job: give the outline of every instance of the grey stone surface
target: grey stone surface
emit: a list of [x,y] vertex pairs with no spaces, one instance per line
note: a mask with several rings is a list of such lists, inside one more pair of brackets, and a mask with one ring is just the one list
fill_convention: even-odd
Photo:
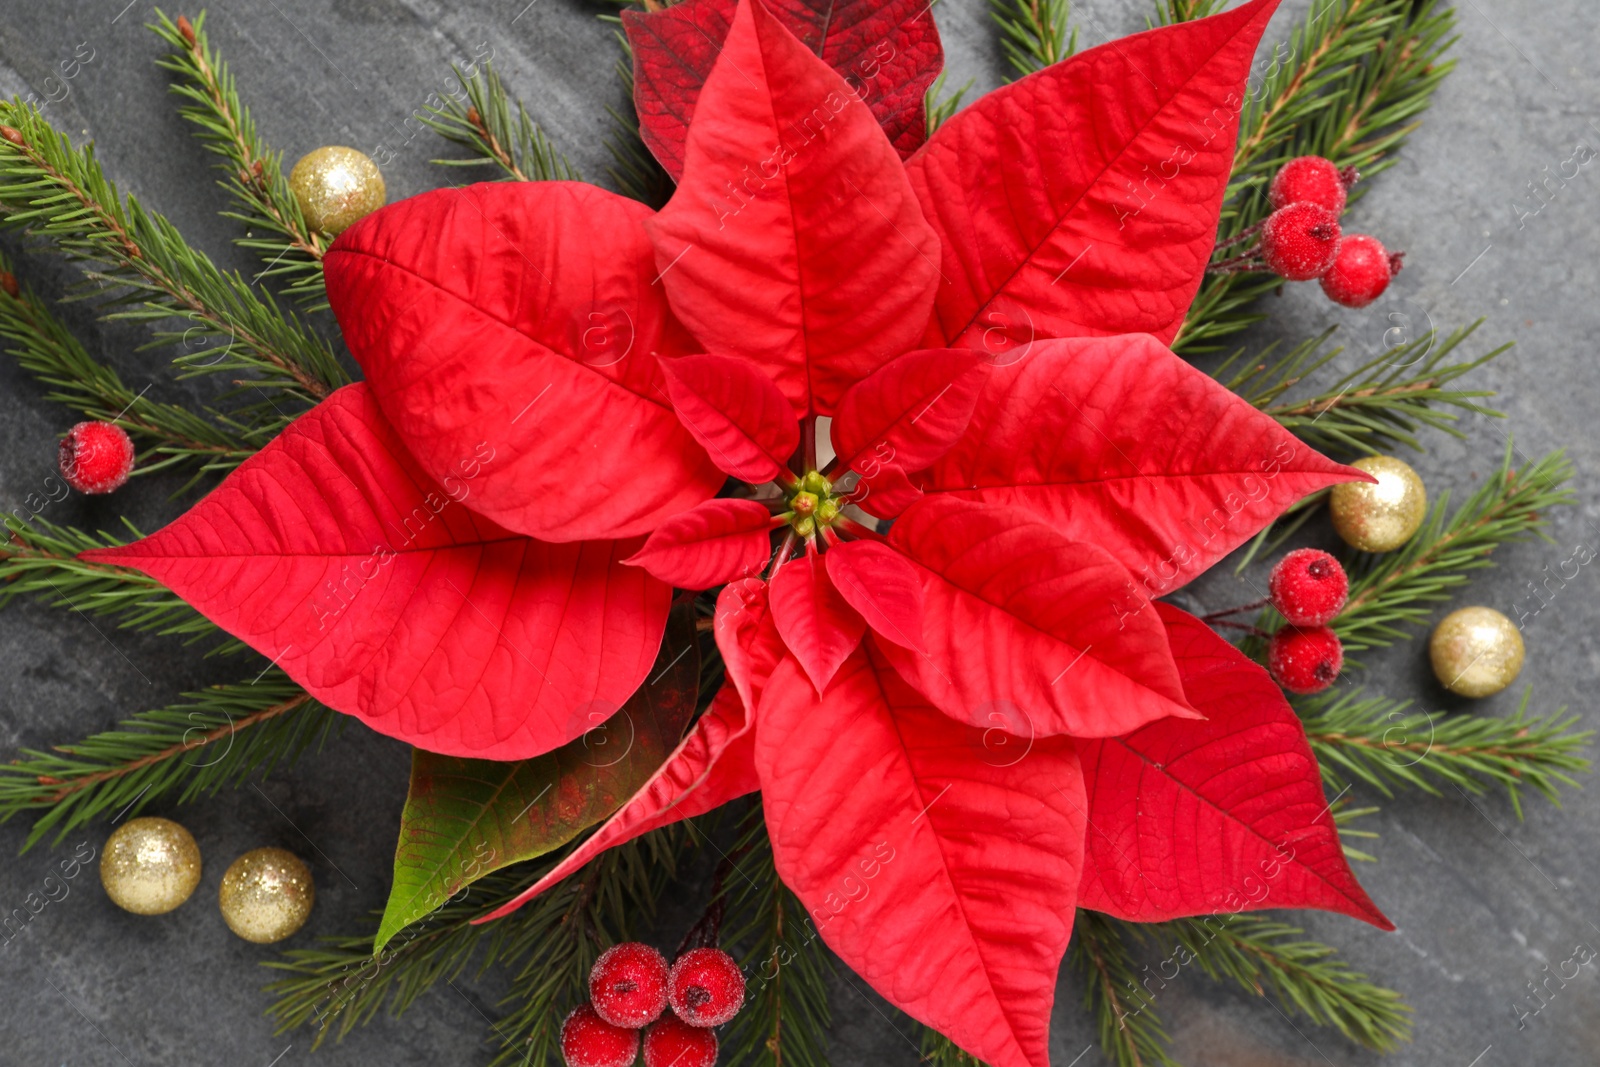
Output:
[[[1495,464],[1510,432],[1525,457],[1563,446],[1576,462],[1582,507],[1553,516],[1555,543],[1515,546],[1461,598],[1513,613],[1543,569],[1600,540],[1597,499],[1600,311],[1600,172],[1593,164],[1550,186],[1549,204],[1520,222],[1512,204],[1532,205],[1528,184],[1558,173],[1578,143],[1600,147],[1600,21],[1582,0],[1464,0],[1457,69],[1396,169],[1377,181],[1351,221],[1410,253],[1394,292],[1363,315],[1337,315],[1312,286],[1293,286],[1275,305],[1271,335],[1299,336],[1338,321],[1356,353],[1376,351],[1383,330],[1428,320],[1444,328],[1487,317],[1476,347],[1516,341],[1517,349],[1478,376],[1510,418],[1467,422],[1465,442],[1432,435],[1418,464],[1432,491],[1468,492]],[[384,1019],[313,1055],[306,1034],[273,1037],[259,989],[272,951],[231,937],[213,906],[220,872],[235,855],[262,844],[286,845],[313,863],[320,903],[300,942],[347,929],[383,901],[408,761],[403,747],[353,725],[332,750],[212,802],[173,811],[201,840],[207,865],[196,899],[164,919],[135,918],[112,907],[89,870],[0,954],[0,1065],[290,1064],[484,1064],[497,989],[492,979],[436,989],[401,1020]],[[1519,1031],[1511,1005],[1583,943],[1600,946],[1600,791],[1573,794],[1562,811],[1533,799],[1520,823],[1503,797],[1394,800],[1371,820],[1379,862],[1359,872],[1400,930],[1389,936],[1337,917],[1302,916],[1306,927],[1416,1006],[1416,1041],[1390,1059],[1398,1067],[1493,1067],[1594,1064],[1600,1044],[1600,964],[1589,965]],[[322,143],[391,150],[390,197],[415,194],[452,178],[427,164],[437,145],[406,119],[449,80],[449,64],[487,53],[586,175],[605,173],[606,106],[619,103],[609,28],[578,0],[269,0],[264,4],[217,0],[210,21],[267,138],[291,160]],[[81,44],[94,53],[48,113],[76,138],[93,139],[110,175],[223,262],[241,266],[206,159],[172,111],[145,2],[121,0],[0,0],[0,92],[61,93],[49,79]],[[237,667],[200,660],[171,642],[109,630],[81,616],[18,603],[0,616],[0,750],[72,740],[189,688],[233,677]],[[1196,1067],[1375,1063],[1335,1033],[1285,1020],[1269,1005],[1185,972],[1158,995],[1178,1058]],[[1534,708],[1570,705],[1588,719],[1600,657],[1595,568],[1589,565],[1527,624]],[[20,501],[53,471],[54,436],[73,420],[8,362],[0,366],[0,504]],[[835,994],[837,1064],[913,1064],[912,1027],[847,977]],[[938,7],[955,84],[995,85],[1001,68],[981,0],[947,0]],[[65,313],[90,348],[167,396],[197,395],[201,387],[172,383],[159,353],[138,353],[139,331],[92,320],[80,306]],[[159,477],[104,501],[67,500],[47,513],[55,521],[110,526],[121,513],[151,529],[182,508]],[[1460,706],[1430,681],[1420,640],[1373,657],[1350,680],[1445,711]],[[0,909],[18,905],[80,840],[99,848],[104,826],[69,835],[60,850],[17,855],[25,825],[0,827]],[[1073,975],[1062,977],[1052,1049],[1057,1064],[1099,1064]],[[1088,0],[1077,13],[1088,45],[1142,28],[1144,7],[1134,0]],[[23,251],[20,268],[33,285],[57,294],[73,275],[51,256]],[[1220,569],[1195,591],[1211,607],[1242,601],[1251,591]],[[663,922],[680,924],[698,908],[690,885]],[[1487,702],[1497,712],[1515,706],[1510,692]]]

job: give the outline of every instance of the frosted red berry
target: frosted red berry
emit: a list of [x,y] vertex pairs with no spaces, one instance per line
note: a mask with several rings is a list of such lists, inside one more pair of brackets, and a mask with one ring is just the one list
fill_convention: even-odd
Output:
[[1291,625],[1302,627],[1322,626],[1332,621],[1346,605],[1349,587],[1347,575],[1338,561],[1328,553],[1317,549],[1303,548],[1288,553],[1274,568],[1269,579],[1270,602]]
[[601,1018],[590,1004],[584,1004],[568,1015],[561,1028],[561,1050],[566,1067],[630,1067],[637,1057],[639,1049],[639,1034],[637,1030],[614,1026]]
[[1269,269],[1290,281],[1305,281],[1319,276],[1331,266],[1338,251],[1340,229],[1337,216],[1326,208],[1312,203],[1301,202],[1288,205],[1275,211],[1263,225],[1260,241],[1261,253]]
[[673,1015],[668,1015],[649,1028],[643,1040],[643,1055],[645,1067],[714,1067],[718,1051],[718,1041],[712,1030],[689,1025]]
[[1353,234],[1342,237],[1333,265],[1321,276],[1321,285],[1326,295],[1336,303],[1353,308],[1364,307],[1376,300],[1386,289],[1393,275],[1401,269],[1404,253],[1389,253],[1375,237]]
[[110,493],[125,484],[134,464],[134,447],[128,435],[120,428],[110,423],[85,421],[75,425],[61,441],[58,456],[60,472],[74,489],[87,494],[98,495]]
[[678,1017],[692,1026],[705,1027],[719,1026],[732,1019],[744,1002],[745,982],[741,969],[729,954],[717,948],[701,947],[685,952],[672,966],[669,979],[669,1002]]
[[596,1013],[607,1022],[617,1026],[636,1029],[655,1021],[666,1008],[669,970],[664,956],[651,946],[636,941],[611,946],[598,958],[589,975],[589,991]]
[[1317,156],[1303,156],[1290,160],[1282,166],[1270,184],[1268,195],[1270,206],[1275,210],[1300,202],[1312,203],[1325,208],[1337,215],[1342,213],[1346,205],[1348,189],[1360,177],[1353,168],[1341,169],[1327,159]]
[[1306,627],[1284,626],[1273,635],[1268,649],[1268,666],[1273,677],[1281,687],[1293,693],[1307,695],[1323,691],[1333,684],[1342,669],[1343,655],[1342,645],[1336,634],[1326,626]]

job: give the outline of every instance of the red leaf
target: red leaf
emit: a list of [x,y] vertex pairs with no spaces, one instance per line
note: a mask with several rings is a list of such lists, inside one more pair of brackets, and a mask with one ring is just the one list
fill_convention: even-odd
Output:
[[777,383],[798,414],[830,414],[847,388],[911,346],[924,332],[937,274],[937,244],[908,185],[904,168],[869,113],[839,77],[801,44],[756,0],[747,0],[739,8],[721,55],[708,80],[689,135],[683,180],[668,206],[646,226],[656,245],[658,269],[674,311],[709,350],[745,356]]
[[923,636],[924,598],[921,579],[915,568],[902,555],[886,545],[870,541],[835,543],[824,556],[830,580],[847,602],[860,613],[875,632],[895,643],[922,652],[926,651]]
[[511,529],[549,541],[646,535],[664,518],[714,495],[726,479],[674,414],[655,355],[690,352],[693,343],[672,319],[658,287],[650,244],[641,227],[649,209],[622,197],[576,182],[509,182],[435,191],[403,200],[363,220],[341,236],[326,256],[327,290],[347,342],[393,426],[430,476],[448,487],[473,465],[473,509]]
[[570,741],[622,706],[644,678],[660,644],[671,599],[670,587],[621,562],[638,541],[548,544],[508,532],[460,504],[477,486],[461,480],[455,494],[428,478],[388,426],[365,383],[344,387],[294,423],[173,524],[130,546],[84,553],[86,560],[135,568],[161,581],[216,624],[272,660],[318,699],[414,746],[443,754],[505,760],[533,757]]
[[768,584],[773,619],[785,645],[802,665],[818,692],[824,692],[839,666],[859,643],[866,629],[866,622],[834,586],[821,557],[808,553],[783,565]]
[[1090,823],[1081,905],[1141,923],[1202,914],[1269,908],[1320,908],[1350,915],[1387,930],[1394,928],[1363,891],[1346,861],[1312,753],[1299,720],[1267,673],[1193,616],[1158,602],[1190,701],[1209,717],[1203,721],[1161,720],[1124,737],[1079,743],[1088,790]]
[[1154,597],[1176,589],[1254,535],[1292,503],[1329,484],[1367,477],[1316,453],[1266,415],[1147,336],[1040,342],[1018,363],[992,371],[965,435],[922,479],[924,490],[1025,509],[1069,538],[1101,546],[1139,579],[1142,593]]
[[851,388],[843,398],[830,430],[833,447],[846,466],[869,475],[888,464],[910,471],[924,469],[945,453],[966,429],[983,385],[987,366],[978,353],[960,349],[935,349],[912,352],[893,360]]
[[773,620],[769,602],[767,581],[751,578],[728,584],[718,595],[714,618],[714,636],[724,661],[727,678],[737,689],[747,708],[758,706],[759,695],[776,664],[787,652]]
[[773,519],[767,508],[756,501],[741,499],[713,499],[666,520],[625,563],[641,567],[663,581],[681,588],[700,590],[759,573],[772,554],[770,535]]
[[882,465],[870,474],[864,474],[848,495],[850,501],[870,514],[883,518],[896,518],[924,495],[903,469],[895,465]]
[[572,874],[601,853],[665,825],[700,815],[759,788],[754,764],[754,738],[749,719],[735,689],[724,686],[690,732],[643,787],[582,844],[532,886],[501,907],[473,922],[480,923],[502,918]]
[[1000,342],[1147,331],[1170,343],[1200,284],[1217,233],[1252,56],[1279,0],[1257,0],[1213,17],[1148,31],[1088,50],[981,97],[945,123],[907,166],[913,186],[943,245],[942,276],[928,346],[957,343],[999,351]]
[[892,1003],[995,1067],[1047,1066],[1047,1036],[1057,972],[1070,935],[1077,881],[1083,866],[1084,802],[1079,764],[1068,739],[1040,739],[1026,759],[1006,767],[987,761],[981,731],[953,722],[932,708],[882,661],[870,661],[864,648],[851,657],[823,698],[810,691],[792,657],[778,667],[760,705],[756,760],[778,873],[805,903],[825,942]]
[[662,365],[672,403],[684,425],[724,472],[754,485],[780,478],[786,473],[785,464],[800,442],[799,428],[789,403],[770,379],[743,359],[718,355],[697,355],[665,360]]
[[988,727],[992,710],[1024,712],[1037,735],[1116,736],[1170,715],[1192,718],[1163,627],[1121,566],[1097,546],[1073,542],[1021,512],[942,497],[928,497],[907,511],[891,529],[888,542],[918,565],[923,584],[926,654],[878,643],[898,671],[946,714],[975,726]]
[[[924,0],[771,0],[766,7],[806,46],[828,63],[869,107],[902,158],[923,144],[926,129],[925,94],[943,66],[943,55],[936,24]],[[642,139],[675,180],[683,173],[686,134],[703,86],[724,43],[735,14],[735,0],[685,0],[657,13],[624,12],[621,18],[634,54],[635,97]]]

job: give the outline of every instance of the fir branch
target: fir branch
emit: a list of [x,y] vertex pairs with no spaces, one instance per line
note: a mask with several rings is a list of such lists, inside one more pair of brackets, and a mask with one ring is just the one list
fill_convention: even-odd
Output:
[[157,460],[142,456],[134,474],[148,474],[179,463],[196,462],[200,471],[229,471],[266,443],[261,433],[223,419],[213,420],[197,415],[183,406],[151,400],[127,387],[113,368],[91,357],[39,297],[18,285],[6,259],[0,255],[0,337],[10,343],[7,350],[35,379],[52,388],[46,398],[65,404],[88,419],[111,422],[125,429],[139,444],[152,447]]
[[[175,50],[157,61],[158,65],[176,76],[170,90],[188,102],[179,113],[197,127],[198,137],[208,150],[222,157],[221,168],[228,176],[220,185],[229,192],[239,209],[224,214],[247,225],[246,235],[235,239],[235,244],[257,251],[268,265],[256,278],[275,277],[284,284],[286,293],[316,308],[326,307],[321,260],[331,239],[310,229],[281,169],[281,153],[273,152],[257,132],[248,108],[241,102],[234,77],[206,36],[204,11],[192,22],[180,15],[175,22],[157,8],[157,22],[149,27]],[[276,236],[255,237],[256,229]]]
[[1098,1039],[1105,1056],[1120,1067],[1180,1067],[1165,1051],[1170,1039],[1154,1009],[1154,994],[1140,979],[1140,972],[1124,934],[1140,934],[1138,925],[1120,922],[1093,911],[1077,910],[1071,954],[1074,965],[1085,977],[1084,1006],[1096,1020]]
[[1333,1026],[1350,1039],[1377,1051],[1391,1051],[1410,1038],[1410,1010],[1397,992],[1375,985],[1336,957],[1333,947],[1303,939],[1302,930],[1255,914],[1232,914],[1176,920],[1157,924],[1121,924],[1138,938],[1162,941],[1167,934],[1178,943],[1169,959],[1178,962],[1178,952],[1194,960],[1210,978],[1231,978],[1249,993],[1272,996],[1286,1012],[1299,1014],[1319,1025]]
[[[31,106],[0,100],[0,218],[7,225],[50,239],[64,255],[86,262],[89,279],[120,291],[107,317],[154,323],[178,318],[187,326],[157,331],[155,344],[181,345],[184,351],[173,361],[189,375],[238,371],[258,376],[240,385],[275,388],[308,407],[348,380],[328,346],[297,319],[277,308],[268,294],[257,295],[240,275],[219,270],[203,253],[188,245],[166,219],[141,207],[133,197],[124,198],[102,172],[91,147],[78,151]],[[218,352],[211,343],[226,341]],[[279,412],[279,424],[291,416]]]
[[256,774],[266,775],[282,761],[290,761],[326,739],[338,716],[314,699],[274,668],[250,682],[187,693],[181,703],[141,713],[83,741],[46,751],[23,749],[20,758],[0,766],[0,822],[22,811],[41,811],[23,847],[31,847],[54,829],[56,842],[72,830],[112,810],[134,815],[151,802],[176,791],[178,804],[213,795]]
[[1005,58],[1018,78],[1033,73],[1070,56],[1077,50],[1077,29],[1069,26],[1070,0],[990,0],[990,16],[1001,29],[1001,46]]
[[984,1063],[960,1048],[937,1030],[924,1025],[919,1042],[920,1062],[935,1067],[985,1067]]
[[[1241,110],[1240,137],[1219,235],[1220,244],[1262,221],[1269,212],[1265,189],[1276,169],[1289,158],[1309,154],[1325,156],[1341,167],[1355,167],[1368,179],[1392,165],[1396,153],[1416,127],[1436,88],[1454,65],[1443,57],[1453,43],[1454,10],[1438,0],[1314,0],[1311,10],[1292,36],[1288,63],[1275,56],[1258,89],[1251,89]],[[1249,306],[1283,282],[1270,274],[1208,274],[1173,346],[1179,352],[1194,353],[1217,349],[1216,341],[1266,317]],[[1170,0],[1166,14],[1186,19],[1205,13],[1209,3]]]
[[[615,163],[609,172],[613,182],[622,194],[656,208],[664,206],[676,185],[643,141],[634,102],[635,92],[632,46],[625,33],[617,29],[615,36],[622,54],[613,67],[625,91],[627,102],[621,111],[607,107],[613,126],[605,141]],[[603,20],[620,24],[618,16],[602,15]]]
[[742,837],[728,856],[738,858],[737,876],[727,878],[727,912],[724,940],[736,952],[748,975],[746,1004],[732,1022],[722,1042],[732,1063],[754,1067],[827,1067],[827,1033],[831,1022],[827,983],[832,970],[831,960],[802,902],[778,879],[760,805],[756,803],[746,815]]
[[476,961],[476,974],[495,964],[520,967],[505,1003],[518,1005],[511,1015],[493,1027],[503,1047],[494,1064],[546,1064],[558,1058],[559,1022],[567,1009],[585,997],[587,973],[603,947],[629,937],[636,922],[650,915],[672,872],[683,828],[675,825],[606,852],[562,885],[496,922],[473,926],[473,920],[514,898],[566,853],[503,869],[481,879],[421,922],[408,927],[376,956],[370,951],[382,911],[371,912],[368,933],[322,938],[317,948],[293,949],[265,965],[287,975],[267,986],[276,999],[268,1011],[279,1032],[314,1024],[314,1049],[332,1033],[337,1040],[373,1019],[381,1008],[396,1018],[438,983],[453,983]]
[[1530,689],[1525,691],[1515,714],[1504,718],[1463,713],[1443,714],[1409,710],[1411,702],[1363,696],[1360,690],[1338,695],[1326,694],[1301,702],[1299,710],[1326,784],[1342,790],[1348,781],[1361,781],[1389,797],[1399,787],[1441,796],[1443,784],[1481,795],[1491,783],[1504,786],[1520,819],[1522,788],[1533,789],[1559,807],[1561,787],[1579,788],[1572,775],[1588,770],[1591,761],[1578,754],[1588,746],[1594,731],[1576,729],[1582,718],[1562,708],[1548,715],[1529,715]]
[[1501,418],[1501,413],[1476,402],[1494,392],[1453,388],[1453,383],[1510,349],[1509,343],[1474,358],[1457,361],[1449,357],[1482,325],[1480,321],[1441,338],[1431,332],[1369,360],[1307,397],[1288,400],[1284,395],[1330,364],[1344,349],[1326,346],[1332,330],[1293,347],[1280,357],[1266,356],[1239,367],[1242,354],[1227,360],[1215,374],[1227,387],[1274,418],[1313,447],[1326,452],[1360,455],[1388,454],[1401,445],[1422,450],[1414,434],[1424,426],[1464,438],[1457,426],[1458,412]]
[[1499,546],[1543,535],[1549,509],[1575,502],[1574,492],[1563,485],[1571,477],[1571,464],[1559,450],[1520,468],[1514,468],[1510,442],[1499,470],[1448,518],[1450,495],[1443,492],[1417,534],[1401,549],[1381,556],[1362,555],[1351,567],[1351,593],[1346,609],[1332,623],[1347,652],[1386,646],[1409,635],[1402,627],[1420,624],[1429,617],[1435,604],[1448,598],[1450,591],[1466,583],[1473,571],[1493,566],[1490,556]]
[[971,78],[961,87],[946,96],[945,92],[946,71],[941,71],[927,92],[925,101],[926,131],[929,138],[962,107],[965,95],[975,84]]
[[[5,520],[5,537],[0,542],[0,608],[25,595],[52,606],[68,608],[85,616],[112,617],[120,629],[188,637],[191,643],[219,633],[219,628],[154,579],[136,571],[77,559],[80,552],[124,544],[104,534],[91,535],[73,528],[59,526],[37,517],[26,524],[9,515]],[[218,653],[235,651],[245,647],[230,639],[211,651]],[[140,534],[130,524],[129,529],[136,539]]]
[[520,100],[513,100],[490,63],[486,63],[469,76],[456,66],[452,68],[465,100],[449,95],[441,107],[428,107],[422,121],[449,142],[465,147],[474,158],[433,160],[434,164],[460,167],[499,166],[503,180],[529,181],[546,180],[581,180],[577,171],[552,145]]

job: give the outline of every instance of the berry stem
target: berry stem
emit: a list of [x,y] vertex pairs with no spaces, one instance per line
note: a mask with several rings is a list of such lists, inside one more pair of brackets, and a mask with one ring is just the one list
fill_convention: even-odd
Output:
[[1206,621],[1215,626],[1238,629],[1258,638],[1270,640],[1273,634],[1251,624],[1242,623],[1224,619],[1217,619],[1213,620],[1208,617]]
[[1270,597],[1264,597],[1255,601],[1227,609],[1218,610],[1201,616],[1201,620],[1208,623],[1226,616],[1232,615],[1247,611],[1256,610],[1264,607],[1270,603]]

